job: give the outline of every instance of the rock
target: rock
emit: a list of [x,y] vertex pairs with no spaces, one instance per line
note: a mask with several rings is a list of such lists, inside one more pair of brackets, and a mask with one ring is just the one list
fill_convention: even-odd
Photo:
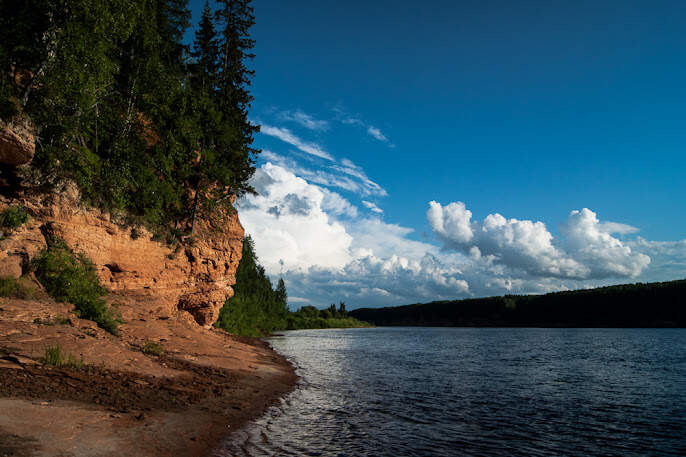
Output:
[[130,228],[116,225],[109,214],[96,209],[82,208],[78,191],[72,183],[51,194],[29,195],[13,200],[0,198],[0,211],[11,204],[23,204],[31,215],[29,222],[0,242],[0,262],[11,276],[20,275],[21,267],[29,262],[45,247],[47,238],[54,237],[62,239],[76,252],[82,252],[93,261],[103,284],[110,292],[146,304],[147,308],[140,308],[139,314],[148,313],[153,318],[191,320],[208,328],[216,321],[224,301],[232,296],[236,270],[240,261],[244,231],[235,211],[213,220],[197,220],[193,245],[172,247],[151,239],[153,234],[143,228],[136,229],[140,235],[133,240]]
[[0,120],[0,163],[14,166],[23,165],[29,163],[33,158],[35,150],[35,136],[31,124],[24,120],[20,120],[15,123],[6,124]]
[[9,361],[18,364],[22,366],[29,365],[37,365],[40,363],[36,361],[27,357],[15,354],[12,354],[2,357],[2,360]]
[[17,278],[21,277],[22,273],[22,261],[21,257],[14,255],[9,255],[3,252],[4,253],[0,253],[0,278]]

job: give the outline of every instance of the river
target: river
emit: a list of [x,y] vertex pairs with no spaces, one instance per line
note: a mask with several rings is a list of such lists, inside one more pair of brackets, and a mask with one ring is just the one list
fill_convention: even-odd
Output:
[[276,350],[291,359],[302,378],[296,390],[252,424],[228,437],[213,455],[218,456],[553,456],[561,455],[686,456],[686,329],[554,329],[524,328],[377,328],[365,329],[292,331],[268,340]]

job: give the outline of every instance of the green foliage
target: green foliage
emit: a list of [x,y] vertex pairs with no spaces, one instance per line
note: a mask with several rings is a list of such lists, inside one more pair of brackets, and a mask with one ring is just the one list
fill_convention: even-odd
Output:
[[82,368],[83,364],[83,359],[77,359],[73,354],[64,352],[59,345],[52,347],[46,347],[42,362],[43,364],[58,367]]
[[247,88],[254,73],[245,64],[252,58],[249,32],[254,22],[249,0],[220,1],[216,12],[207,5],[200,21],[192,53],[182,40],[191,20],[186,0],[7,0],[0,3],[0,118],[9,119],[20,111],[37,125],[39,136],[33,166],[39,171],[42,183],[57,183],[66,178],[76,182],[85,198],[93,204],[153,228],[179,226],[182,232],[192,231],[197,214],[213,215],[220,206],[228,206],[227,195],[253,191],[247,182],[254,172],[256,149],[251,147],[257,128],[247,120],[252,98]]
[[62,240],[55,240],[49,244],[48,248],[40,253],[34,261],[34,267],[36,276],[49,294],[57,300],[74,304],[76,313],[82,318],[92,320],[105,330],[115,335],[118,335],[118,325],[121,321],[121,317],[117,316],[102,297],[106,294],[105,288],[100,285],[93,263],[82,253],[75,254]]
[[227,301],[221,310],[216,326],[234,334],[249,336],[260,336],[271,333],[275,330],[285,328],[288,314],[285,285],[281,279],[275,291],[263,268],[258,262],[254,249],[254,243],[248,235],[243,241],[242,256],[236,274],[236,283],[234,287],[235,295]]
[[156,342],[152,341],[146,341],[144,345],[142,346],[141,351],[144,354],[149,355],[160,356],[164,351],[160,344]]
[[21,206],[16,205],[8,207],[0,213],[0,227],[6,228],[11,230],[16,228],[24,224],[28,219],[28,215],[25,208]]
[[347,316],[344,302],[340,302],[338,310],[333,303],[328,309],[320,310],[313,306],[303,306],[296,313],[288,310],[286,285],[281,277],[275,290],[255,254],[254,243],[249,235],[243,241],[242,257],[236,273],[235,295],[225,303],[215,325],[233,334],[256,337],[265,335],[277,330],[366,327],[370,325]]
[[5,278],[0,278],[0,297],[7,297],[25,299],[32,298],[36,291],[24,281],[9,277]]

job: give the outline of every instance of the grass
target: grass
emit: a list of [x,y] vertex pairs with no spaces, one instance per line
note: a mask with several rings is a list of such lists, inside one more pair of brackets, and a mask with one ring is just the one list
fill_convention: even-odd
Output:
[[71,321],[67,318],[66,318],[59,316],[52,320],[48,319],[35,318],[33,321],[34,324],[43,325],[53,326],[56,325],[71,325]]
[[83,253],[75,254],[62,240],[53,240],[46,250],[42,251],[33,262],[36,276],[49,294],[58,301],[74,304],[76,313],[79,317],[97,322],[98,326],[114,335],[118,335],[118,325],[122,322],[121,316],[108,306],[103,297],[106,293],[106,289],[100,284],[94,264]]
[[77,359],[73,354],[64,352],[59,345],[52,347],[46,347],[42,363],[46,365],[58,367],[81,368],[84,364],[82,359]]
[[35,294],[35,289],[31,287],[21,278],[17,279],[10,277],[3,278],[0,278],[0,297],[4,297],[25,299],[32,298]]
[[141,349],[141,353],[148,355],[160,356],[164,351],[162,347],[156,342],[150,341],[146,341],[146,342]]

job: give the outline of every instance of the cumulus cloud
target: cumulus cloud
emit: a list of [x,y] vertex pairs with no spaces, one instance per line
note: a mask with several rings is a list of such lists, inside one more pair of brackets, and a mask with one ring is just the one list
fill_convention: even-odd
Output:
[[[321,306],[343,299],[351,306],[381,306],[512,293],[538,293],[607,285],[624,278],[636,278],[640,280],[663,280],[681,278],[686,270],[686,240],[675,242],[657,242],[629,236],[637,232],[635,228],[622,223],[602,221],[589,209],[572,211],[559,227],[560,237],[554,236],[542,221],[509,219],[495,212],[478,221],[463,202],[455,202],[444,206],[432,201],[425,216],[440,244],[419,240],[412,228],[386,222],[366,211],[361,211],[346,198],[316,181],[324,176],[303,168],[286,158],[265,150],[264,157],[275,160],[258,168],[251,182],[260,195],[245,195],[238,203],[241,220],[246,230],[255,240],[258,257],[271,276],[284,276],[294,307],[305,302]],[[334,174],[334,167],[345,168],[362,175],[363,170],[348,159],[329,165],[330,174]],[[364,182],[352,174],[340,173],[360,187]],[[366,200],[360,200],[365,207],[375,204]]]
[[625,224],[601,225],[595,213],[587,209],[571,212],[567,220],[559,226],[564,240],[556,241],[543,223],[526,220],[508,219],[497,213],[488,215],[482,222],[472,220],[472,214],[462,202],[452,203],[444,207],[433,200],[427,213],[427,218],[435,234],[443,243],[445,248],[459,250],[477,258],[483,256],[492,257],[495,261],[515,270],[522,270],[530,275],[577,279],[620,277],[636,277],[649,265],[650,259],[647,255],[633,251],[630,247],[611,235],[610,231],[619,229],[627,233]]
[[567,220],[560,225],[560,230],[565,240],[564,243],[569,254],[588,267],[590,271],[587,277],[597,278],[612,277],[636,277],[650,264],[650,257],[644,254],[633,252],[631,248],[602,229],[596,214],[590,210],[585,208],[580,211],[575,210],[571,212]]
[[314,265],[331,268],[343,268],[351,259],[349,249],[352,239],[340,223],[330,218],[327,211],[337,207],[339,211],[346,211],[348,205],[339,198],[335,198],[283,168],[267,163],[256,171],[253,184],[260,195],[248,195],[238,202],[241,220],[246,232],[253,236],[256,241],[256,252],[266,269],[272,274],[276,274],[283,268],[292,269],[305,268]]
[[377,213],[378,214],[382,214],[383,210],[376,205],[375,203],[364,200],[362,200],[362,204],[373,212]]
[[260,132],[269,136],[275,137],[286,143],[290,144],[305,153],[331,161],[335,160],[329,153],[325,151],[318,145],[314,143],[309,143],[302,140],[287,128],[270,126],[262,123]]
[[317,131],[325,131],[329,129],[329,122],[325,120],[318,120],[298,109],[294,111],[284,111],[279,114],[279,117],[284,120],[294,122],[310,130]]
[[344,300],[357,305],[374,306],[452,298],[469,294],[469,283],[461,277],[459,270],[443,264],[436,258],[428,254],[421,258],[414,260],[394,255],[385,259],[367,253],[366,255],[356,258],[346,265],[342,271],[314,267],[306,272],[300,271],[287,273],[286,278],[289,289],[299,294],[305,294],[312,297],[314,302],[325,304],[330,301]]

